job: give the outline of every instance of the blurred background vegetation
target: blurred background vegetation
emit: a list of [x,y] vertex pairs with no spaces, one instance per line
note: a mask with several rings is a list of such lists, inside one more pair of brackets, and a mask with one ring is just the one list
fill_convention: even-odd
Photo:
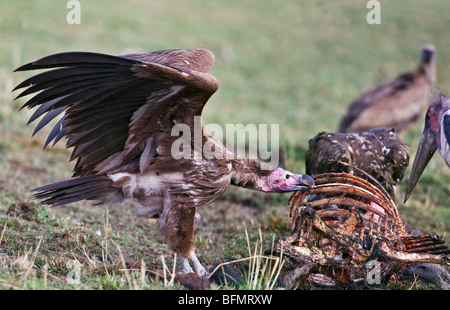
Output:
[[[45,131],[31,140],[32,126],[26,126],[30,111],[17,111],[24,101],[14,102],[11,89],[32,73],[12,73],[18,66],[50,54],[68,51],[93,51],[116,55],[172,48],[207,48],[215,54],[216,60],[211,72],[220,81],[220,88],[206,106],[203,116],[204,123],[280,124],[280,144],[285,152],[285,167],[298,173],[304,172],[304,158],[309,139],[322,131],[335,131],[350,102],[370,87],[394,78],[401,73],[415,69],[418,63],[420,47],[427,42],[437,47],[437,87],[450,95],[450,2],[445,0],[409,0],[381,1],[381,25],[368,25],[366,1],[344,1],[224,0],[215,1],[201,0],[153,0],[105,1],[81,0],[81,24],[67,24],[67,1],[2,0],[0,7],[0,232],[4,228],[0,244],[0,287],[67,288],[64,276],[68,271],[64,264],[50,263],[56,257],[75,257],[87,264],[83,250],[89,254],[100,256],[111,238],[121,245],[126,255],[145,260],[147,265],[159,267],[158,255],[165,254],[170,261],[170,251],[162,244],[154,245],[154,224],[135,218],[129,204],[106,212],[106,208],[94,208],[84,203],[53,209],[40,206],[30,199],[28,189],[71,177],[72,164],[67,164],[69,154],[61,142],[52,150],[42,151]],[[244,229],[262,229],[265,234],[280,237],[289,233],[289,220],[286,204],[289,194],[282,194],[269,198],[264,195],[232,189],[222,199],[199,211],[202,215],[196,239],[201,259],[211,265],[224,256],[241,257],[246,255]],[[448,199],[450,192],[450,171],[439,156],[434,156],[408,203],[403,205],[404,188],[410,169],[398,190],[398,204],[402,215],[406,221],[429,233],[437,233],[450,240],[450,211]],[[44,285],[40,271],[33,276],[24,272],[17,260],[36,248],[39,235],[43,241],[31,271],[46,263],[53,268],[53,276]],[[122,288],[118,270],[104,274],[93,268],[85,282],[87,288]],[[423,116],[404,138],[408,144],[412,163],[423,127]],[[111,245],[108,251],[117,251]]]

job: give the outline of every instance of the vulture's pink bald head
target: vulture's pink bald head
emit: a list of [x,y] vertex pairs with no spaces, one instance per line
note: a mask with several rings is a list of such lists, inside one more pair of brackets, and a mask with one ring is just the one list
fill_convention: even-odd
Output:
[[308,175],[296,174],[281,168],[277,168],[271,173],[266,177],[260,189],[266,192],[285,192],[290,191],[303,190],[314,186],[314,181],[312,177]]

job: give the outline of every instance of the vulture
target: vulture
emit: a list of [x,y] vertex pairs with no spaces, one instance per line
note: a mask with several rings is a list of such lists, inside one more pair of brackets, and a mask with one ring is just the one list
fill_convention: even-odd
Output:
[[341,132],[360,132],[369,130],[375,128],[383,127],[394,128],[397,134],[402,136],[413,122],[421,115],[427,104],[430,93],[430,88],[436,79],[435,56],[435,47],[429,44],[422,46],[419,66],[415,71],[401,75],[394,80],[375,87],[365,92],[350,105],[346,114],[341,120],[338,131]]
[[313,176],[319,174],[333,172],[345,172],[367,180],[372,183],[377,182],[383,186],[395,202],[395,187],[403,178],[407,167],[409,163],[409,155],[404,141],[397,136],[392,128],[376,128],[368,131],[356,133],[336,133],[322,132],[310,139],[308,150],[305,157],[306,169],[306,173]]
[[422,136],[416,154],[408,183],[404,201],[406,203],[426,166],[436,151],[438,150],[448,167],[450,167],[450,98],[441,92],[434,99],[427,111],[425,119],[425,123]]
[[54,126],[45,142],[44,149],[51,143],[55,144],[63,137],[67,139],[66,148],[72,148],[70,160],[75,160],[73,174],[70,179],[36,188],[34,197],[46,205],[57,206],[88,199],[95,204],[118,204],[128,199],[134,199],[140,204],[137,215],[156,218],[158,232],[171,249],[179,254],[183,273],[193,272],[189,259],[197,273],[202,276],[208,274],[195,255],[193,237],[196,208],[211,202],[221,196],[230,185],[266,192],[283,192],[309,188],[315,184],[310,176],[298,174],[279,168],[268,169],[256,160],[239,156],[226,149],[223,144],[207,132],[200,118],[206,102],[217,91],[219,84],[215,77],[208,73],[214,62],[214,54],[206,49],[171,49],[146,53],[117,56],[87,52],[68,52],[51,55],[19,67],[16,71],[50,69],[30,77],[18,85],[14,90],[25,88],[16,98],[37,93],[21,107],[36,108],[28,123],[42,116],[34,134],[53,120]]

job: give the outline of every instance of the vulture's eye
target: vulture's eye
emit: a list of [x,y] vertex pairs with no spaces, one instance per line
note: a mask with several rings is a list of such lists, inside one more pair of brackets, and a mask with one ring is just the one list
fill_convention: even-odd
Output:
[[286,179],[289,179],[290,177],[290,175],[286,175]]

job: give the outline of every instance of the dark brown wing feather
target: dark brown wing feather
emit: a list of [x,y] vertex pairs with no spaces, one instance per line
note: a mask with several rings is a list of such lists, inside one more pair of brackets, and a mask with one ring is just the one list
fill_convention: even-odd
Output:
[[[63,113],[61,120],[57,122],[47,139],[44,148],[54,140],[54,144],[63,137],[67,137],[66,147],[73,147],[72,160],[77,160],[74,170],[74,177],[120,170],[125,167],[146,168],[145,161],[155,154],[157,135],[170,133],[170,128],[178,122],[193,126],[194,115],[200,115],[205,104],[209,98],[218,88],[218,81],[208,73],[214,61],[214,57],[211,52],[201,49],[193,50],[167,50],[148,53],[119,56],[82,52],[73,52],[51,55],[25,65],[15,70],[20,71],[52,68],[53,70],[38,74],[19,84],[14,90],[27,87],[16,99],[36,92],[40,92],[27,101],[23,107],[31,108],[38,107],[29,122],[43,116],[36,128],[35,133]],[[146,158],[141,160],[143,153]]]

